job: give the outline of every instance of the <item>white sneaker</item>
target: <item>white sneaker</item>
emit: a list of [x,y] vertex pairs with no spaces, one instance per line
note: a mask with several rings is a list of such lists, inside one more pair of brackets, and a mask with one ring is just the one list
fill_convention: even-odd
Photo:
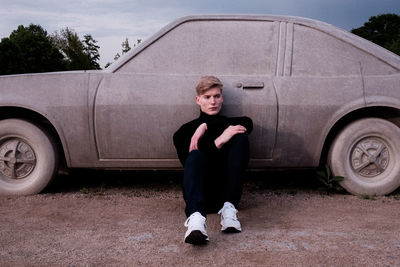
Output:
[[225,202],[223,208],[217,213],[222,215],[221,216],[221,224],[222,226],[221,231],[231,233],[235,233],[240,232],[242,231],[240,222],[239,221],[237,217],[237,212],[239,211],[235,208],[233,204],[229,202]]
[[189,227],[185,234],[185,239],[183,240],[187,243],[198,245],[196,244],[202,244],[207,243],[205,242],[209,240],[206,230],[206,217],[202,216],[200,212],[193,212],[187,219],[184,224],[185,227]]

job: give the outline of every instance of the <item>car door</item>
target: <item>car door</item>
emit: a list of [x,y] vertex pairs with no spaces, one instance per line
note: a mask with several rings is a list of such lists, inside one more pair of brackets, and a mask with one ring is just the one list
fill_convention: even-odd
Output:
[[271,158],[275,142],[277,118],[277,108],[276,95],[271,77],[275,74],[277,43],[276,23],[269,21],[246,20],[242,21],[217,20],[189,20],[168,31],[152,43],[144,47],[131,59],[114,73],[106,75],[98,88],[95,101],[94,124],[99,157],[102,161],[129,162],[131,167],[180,167],[172,141],[172,135],[182,124],[199,116],[199,108],[195,103],[195,86],[199,78],[204,75],[216,75],[223,83],[224,104],[222,113],[228,116],[248,116],[253,119],[254,129],[250,137],[252,162],[256,166]]
[[365,105],[363,86],[362,65],[368,55],[352,45],[318,29],[294,23],[281,23],[281,27],[286,29],[286,41],[279,42],[286,45],[286,53],[280,58],[282,69],[274,80],[279,104],[279,118],[277,142],[274,157],[274,166],[313,167],[319,165],[321,152],[326,136],[334,123],[349,112]]

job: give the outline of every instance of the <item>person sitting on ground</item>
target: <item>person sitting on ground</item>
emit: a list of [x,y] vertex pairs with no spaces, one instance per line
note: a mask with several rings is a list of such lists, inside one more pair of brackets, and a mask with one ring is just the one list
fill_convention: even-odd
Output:
[[185,211],[187,219],[184,224],[187,228],[184,241],[193,244],[203,244],[209,240],[206,229],[206,213],[215,212],[220,208],[218,213],[221,214],[221,232],[241,232],[241,225],[237,217],[237,207],[241,198],[244,175],[249,159],[249,147],[248,134],[252,131],[253,125],[252,120],[247,117],[234,117],[230,118],[220,115],[223,101],[222,89],[223,85],[219,79],[213,76],[205,76],[200,78],[196,88],[197,95],[195,99],[200,108],[200,117],[184,124],[174,133],[173,140],[180,161],[184,166],[183,189],[183,196],[186,204]]

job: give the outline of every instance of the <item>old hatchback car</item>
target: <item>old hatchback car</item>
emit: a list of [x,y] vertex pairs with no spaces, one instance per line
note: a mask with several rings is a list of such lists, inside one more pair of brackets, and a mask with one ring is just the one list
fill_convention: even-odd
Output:
[[195,94],[194,87],[200,76],[211,74],[220,78],[224,85],[224,114],[230,116],[246,115],[254,120],[254,130],[250,136],[251,148],[250,168],[294,168],[315,167],[327,161],[334,173],[346,177],[340,184],[350,192],[356,194],[388,194],[400,186],[400,57],[370,42],[323,22],[295,17],[232,15],[208,15],[181,18],[171,23],[106,70],[0,76],[0,193],[5,194],[30,194],[39,192],[51,181],[60,162],[71,168],[166,169],[181,168],[172,141],[172,135],[182,124],[198,116],[199,110],[194,101]]

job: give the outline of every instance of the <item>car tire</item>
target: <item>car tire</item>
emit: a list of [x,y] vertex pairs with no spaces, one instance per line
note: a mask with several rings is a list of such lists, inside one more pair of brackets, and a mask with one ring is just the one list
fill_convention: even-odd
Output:
[[51,137],[44,130],[29,122],[19,119],[8,119],[0,121],[0,194],[7,195],[24,195],[40,193],[52,180],[57,170],[58,162],[58,155],[56,147]]
[[397,189],[400,185],[400,130],[397,126],[390,122],[382,119],[374,118],[366,118],[353,122],[344,128],[335,139],[330,149],[328,159],[328,163],[334,175],[339,176],[343,176],[344,180],[339,184],[349,192],[356,195],[385,195],[390,193]]

